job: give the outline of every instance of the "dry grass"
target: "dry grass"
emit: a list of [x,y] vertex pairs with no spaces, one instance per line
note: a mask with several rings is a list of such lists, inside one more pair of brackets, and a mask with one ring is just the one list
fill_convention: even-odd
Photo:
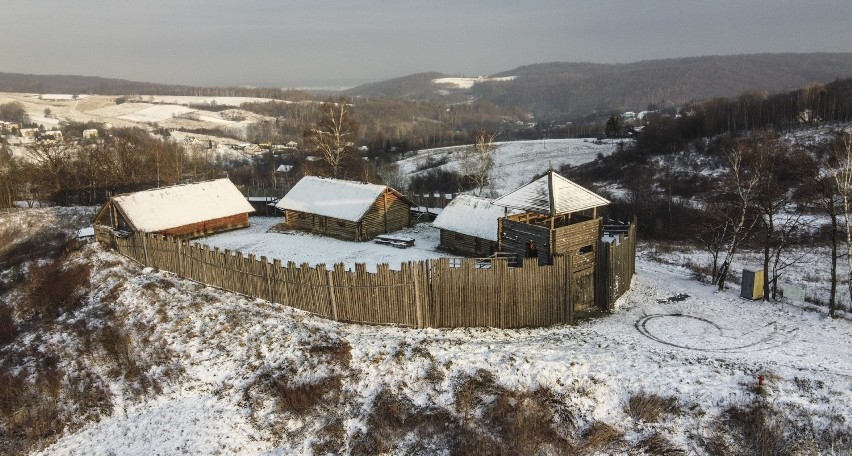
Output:
[[594,422],[583,434],[583,443],[581,450],[587,453],[614,449],[623,445],[623,434],[608,424],[603,422]]
[[327,362],[340,367],[348,367],[351,360],[351,346],[348,341],[342,340],[332,340],[324,343],[312,345],[309,349],[309,354],[324,357]]
[[655,433],[650,436],[640,441],[634,448],[643,451],[645,454],[659,456],[679,456],[688,454],[685,451],[677,447],[668,440],[657,433]]
[[483,421],[488,422],[498,436],[502,438],[512,454],[539,454],[546,453],[569,454],[574,451],[573,445],[568,440],[558,433],[554,427],[555,417],[554,409],[557,401],[550,390],[541,389],[534,392],[524,391],[520,392],[516,391],[508,392],[497,397],[483,416]]
[[648,423],[655,423],[664,415],[670,413],[679,413],[676,399],[671,397],[667,398],[654,394],[643,392],[632,394],[628,401],[628,404],[625,411],[634,419]]
[[760,401],[745,407],[731,407],[725,411],[727,429],[734,435],[734,439],[740,443],[741,448],[751,454],[768,455],[777,455],[794,454],[794,442],[788,440],[785,434],[786,423],[777,412],[764,402]]
[[[350,450],[351,454],[366,455],[394,453],[407,454],[434,454],[437,448],[445,448],[453,455],[466,455],[471,454],[498,455],[509,454],[505,445],[487,433],[473,427],[463,425],[457,417],[445,409],[437,407],[415,407],[407,397],[395,395],[385,389],[378,393],[366,421],[367,431],[354,436]],[[407,448],[402,448],[402,444],[409,444]]]
[[16,329],[12,308],[0,300],[0,344],[8,343],[13,341],[17,335],[17,327]]
[[298,384],[291,384],[282,376],[272,380],[270,385],[279,411],[301,415],[310,412],[320,404],[324,402],[330,405],[337,405],[340,394],[342,381],[339,376],[332,376],[309,382]]

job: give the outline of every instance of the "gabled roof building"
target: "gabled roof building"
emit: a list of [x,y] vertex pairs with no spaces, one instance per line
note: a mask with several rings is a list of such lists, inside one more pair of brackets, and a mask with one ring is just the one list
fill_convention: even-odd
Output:
[[94,224],[109,227],[115,230],[133,232],[144,232],[190,238],[249,226],[248,214],[255,211],[242,194],[228,178],[210,181],[159,188],[115,196],[106,203],[95,217]]
[[440,248],[455,253],[484,257],[492,255],[497,250],[498,232],[498,220],[506,214],[506,208],[494,205],[492,200],[468,195],[459,195],[450,202],[435,219],[432,225],[440,230]]
[[378,235],[395,231],[410,226],[410,207],[414,205],[398,191],[386,186],[353,181],[307,176],[301,179],[275,206],[284,212],[287,227],[293,228],[347,240],[366,241]]

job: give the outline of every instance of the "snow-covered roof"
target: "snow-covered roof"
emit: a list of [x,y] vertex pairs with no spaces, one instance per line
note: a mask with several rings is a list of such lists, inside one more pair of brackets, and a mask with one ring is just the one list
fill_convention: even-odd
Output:
[[286,209],[326,216],[354,222],[360,220],[380,195],[387,190],[387,186],[360,182],[310,176],[305,176],[275,205],[280,209]]
[[291,165],[281,165],[275,170],[278,172],[287,173],[285,172],[290,172],[293,168],[293,166]]
[[498,219],[504,216],[506,211],[504,207],[494,205],[492,200],[468,195],[460,195],[451,201],[436,218],[432,224],[435,227],[493,241],[498,241]]
[[521,187],[506,195],[495,200],[494,204],[526,211],[551,215],[563,214],[580,211],[610,204],[608,200],[550,170],[546,175],[528,184]]
[[143,191],[117,196],[112,199],[134,228],[141,231],[154,232],[234,215],[255,212],[242,194],[228,178],[203,182],[180,185]]

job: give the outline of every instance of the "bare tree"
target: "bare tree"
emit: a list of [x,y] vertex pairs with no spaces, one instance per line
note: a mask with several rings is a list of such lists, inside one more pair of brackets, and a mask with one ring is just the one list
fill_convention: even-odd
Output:
[[38,171],[40,172],[42,181],[39,186],[47,193],[54,193],[66,190],[66,184],[67,174],[70,170],[69,166],[71,162],[73,155],[74,144],[63,140],[48,140],[46,141],[37,141],[26,146],[26,151],[30,158],[37,166]]
[[848,131],[844,131],[838,135],[838,137],[831,146],[833,168],[830,171],[834,178],[841,202],[842,212],[844,220],[844,230],[846,238],[847,254],[847,262],[849,278],[849,291],[850,299],[852,299],[852,132]]
[[463,155],[460,162],[460,165],[463,176],[471,181],[476,190],[476,196],[482,196],[484,190],[490,184],[489,177],[494,164],[493,153],[497,146],[493,143],[498,134],[497,132],[492,132],[483,129],[476,131],[473,135],[474,143],[463,149]]
[[804,163],[808,170],[804,172],[805,180],[800,193],[800,197],[808,208],[826,215],[830,221],[829,237],[831,246],[831,269],[829,303],[829,315],[834,318],[836,307],[837,279],[837,264],[839,256],[839,240],[840,197],[834,176],[831,172],[834,165],[830,156],[819,161],[810,158]]
[[727,209],[723,212],[727,216],[730,233],[727,250],[716,281],[719,291],[723,290],[733,259],[744,241],[751,235],[760,218],[755,216],[754,211],[755,200],[760,189],[762,180],[766,178],[766,171],[765,156],[762,152],[764,147],[763,143],[764,139],[761,134],[757,133],[738,141],[733,146],[722,151],[727,165],[727,181],[725,185],[726,191],[722,198]]
[[351,106],[345,98],[342,97],[336,100],[330,98],[324,102],[320,111],[320,118],[315,125],[307,129],[303,135],[307,150],[316,154],[329,166],[331,177],[337,178],[344,176],[344,165],[352,161],[357,156],[355,145],[358,133],[358,126],[351,111]]
[[700,218],[695,220],[692,227],[695,239],[710,253],[712,259],[711,272],[711,280],[715,281],[719,274],[719,261],[722,251],[727,244],[730,233],[730,227],[731,221],[724,211],[724,207],[718,207],[719,205],[709,201],[705,201],[703,210]]
[[802,260],[806,254],[802,253],[789,254],[789,248],[797,242],[799,236],[808,225],[808,219],[802,212],[803,206],[796,201],[796,189],[801,187],[809,170],[807,164],[809,156],[798,148],[791,150],[780,140],[775,133],[756,133],[752,143],[753,152],[760,155],[763,167],[762,174],[754,200],[756,209],[760,219],[763,248],[763,267],[766,278],[763,283],[764,301],[777,298],[778,281],[784,270]]

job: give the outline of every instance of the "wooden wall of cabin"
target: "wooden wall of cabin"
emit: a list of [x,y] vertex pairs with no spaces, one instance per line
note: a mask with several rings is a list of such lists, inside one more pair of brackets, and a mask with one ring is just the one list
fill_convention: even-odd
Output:
[[285,210],[285,221],[288,227],[346,240],[361,241],[368,241],[380,234],[389,233],[410,226],[410,206],[392,191],[386,191],[383,195],[377,198],[359,222],[354,222],[341,219],[298,211]]
[[537,247],[539,263],[541,265],[551,264],[552,259],[550,246],[551,244],[551,237],[549,228],[516,221],[505,218],[501,218],[498,222],[498,227],[499,251],[506,253],[514,254],[519,259],[527,257],[527,245],[530,240],[536,243]]
[[390,233],[410,226],[410,206],[405,202],[395,193],[387,189],[382,195],[380,195],[361,219],[361,225],[360,240],[369,240],[380,234]]
[[132,227],[127,222],[111,199],[110,201],[106,202],[94,219],[93,224],[96,225],[106,226],[114,230],[127,231],[133,231]]
[[350,221],[314,214],[299,211],[285,210],[285,221],[287,226],[293,229],[303,230],[318,234],[345,240],[358,240],[358,223]]
[[440,229],[440,247],[448,252],[455,253],[466,256],[485,257],[491,256],[497,250],[497,243],[493,241],[464,234],[448,230]]
[[571,256],[573,282],[571,287],[573,300],[576,311],[580,312],[594,309],[595,299],[595,268],[599,241],[601,237],[602,221],[601,217],[557,228],[552,231],[554,249],[554,253]]
[[572,256],[572,263],[575,271],[582,270],[587,268],[594,267],[598,247],[598,243],[601,237],[602,219],[598,218],[557,228],[553,230],[553,241],[554,248],[552,253]]
[[226,217],[218,218],[159,231],[155,233],[184,239],[197,237],[227,231],[248,227],[249,225],[249,220],[247,212]]

